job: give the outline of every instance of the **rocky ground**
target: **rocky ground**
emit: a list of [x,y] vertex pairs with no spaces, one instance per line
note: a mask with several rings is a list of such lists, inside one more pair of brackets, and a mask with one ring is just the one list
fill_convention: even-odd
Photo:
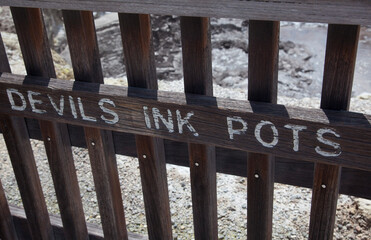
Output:
[[[281,30],[279,73],[279,104],[319,108],[322,68],[323,63],[326,25],[317,24],[282,23]],[[248,60],[248,21],[232,19],[211,19],[212,29],[214,94],[220,97],[240,99],[247,99],[247,77],[246,72]],[[153,30],[159,89],[167,91],[183,91],[179,19],[172,16],[153,16]],[[273,239],[307,239],[310,213],[311,189],[275,184],[274,201]],[[217,174],[219,239],[246,239],[246,213],[247,209],[246,178]],[[126,85],[126,80],[117,18],[116,14],[97,14],[96,25],[106,83],[113,84]],[[188,168],[167,165],[173,231],[175,239],[192,239],[192,208]],[[137,159],[124,156],[117,156],[117,160],[126,215],[129,231],[146,234],[146,224]],[[338,203],[337,216],[335,228],[335,239],[371,239],[371,202],[362,199],[340,195]],[[363,27],[360,41],[355,82],[355,88],[351,102],[351,110],[371,114],[371,70],[371,30]],[[87,221],[100,224],[100,220],[87,151],[83,149],[73,148],[74,157]],[[0,27],[13,73],[26,74],[8,10],[0,8]],[[32,144],[49,212],[58,214],[58,208],[43,143],[32,139]],[[58,78],[69,79],[73,78],[67,46],[62,25],[58,25],[49,28],[49,36],[53,36],[54,50],[53,54]],[[22,204],[3,139],[0,139],[0,176],[9,202],[21,206]],[[46,21],[57,23],[62,20],[58,14],[46,16]],[[312,35],[318,32],[322,34]]]

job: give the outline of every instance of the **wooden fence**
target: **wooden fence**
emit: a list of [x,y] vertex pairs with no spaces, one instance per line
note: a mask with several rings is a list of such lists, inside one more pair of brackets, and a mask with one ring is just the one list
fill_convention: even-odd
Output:
[[[0,190],[0,235],[2,239],[103,239],[133,239],[142,238],[127,232],[115,154],[137,156],[139,160],[149,239],[172,239],[171,221],[165,164],[170,163],[190,167],[195,239],[218,239],[217,218],[216,172],[247,176],[248,181],[247,230],[248,239],[272,239],[273,184],[278,182],[299,186],[311,187],[313,191],[309,235],[309,239],[332,239],[338,192],[371,199],[371,116],[347,111],[349,107],[360,26],[371,23],[371,3],[367,0],[340,0],[307,1],[295,0],[239,1],[235,0],[179,1],[74,0],[10,0],[0,0],[1,5],[10,6],[28,76],[12,75],[2,41],[0,45],[0,122],[26,213],[8,206],[2,186]],[[321,103],[321,109],[293,108],[277,104],[279,21],[328,22],[328,31]],[[208,17],[228,17],[249,19],[248,99],[244,101],[214,98],[212,88],[210,26]],[[156,68],[153,51],[150,16],[150,14],[173,14],[181,16],[181,31],[185,94],[157,91]],[[118,11],[129,88],[104,85],[92,11]],[[56,75],[41,12],[42,8],[62,9],[75,78],[74,82],[55,79]],[[71,149],[72,145],[88,148],[104,233],[85,222]],[[30,144],[30,137],[44,141],[62,219],[49,216]]]

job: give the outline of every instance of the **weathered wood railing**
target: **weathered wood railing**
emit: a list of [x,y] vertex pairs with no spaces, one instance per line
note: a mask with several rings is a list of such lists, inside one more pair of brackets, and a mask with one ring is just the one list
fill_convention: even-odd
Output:
[[[371,199],[370,185],[371,175],[371,116],[348,112],[360,25],[371,23],[371,4],[367,1],[334,0],[316,1],[289,0],[285,1],[214,1],[127,1],[123,0],[101,1],[52,1],[0,0],[1,5],[10,5],[28,76],[11,75],[4,47],[0,41],[0,100],[1,126],[23,201],[26,217],[12,208],[13,220],[2,188],[0,188],[0,236],[4,239],[28,238],[41,239],[63,238],[70,239],[102,238],[104,234],[89,227],[85,220],[71,150],[71,145],[88,147],[105,239],[136,239],[127,232],[116,163],[115,153],[135,156],[139,159],[149,239],[171,239],[172,235],[165,163],[190,166],[194,221],[195,239],[217,239],[216,171],[248,177],[248,239],[272,239],[273,183],[277,182],[313,188],[313,193],[309,239],[332,239],[337,197],[339,192]],[[277,77],[279,21],[329,22],[321,105],[321,109],[291,108],[277,104]],[[250,19],[249,29],[248,102],[215,98],[212,91],[211,54],[209,16],[244,18]],[[185,94],[157,91],[156,68],[153,55],[150,13],[181,15],[181,25]],[[119,17],[129,88],[104,85],[92,11],[119,11]],[[55,79],[55,73],[40,8],[62,9],[75,78],[74,82]],[[43,139],[45,145],[61,214],[61,220],[50,218],[47,212],[29,138]]]

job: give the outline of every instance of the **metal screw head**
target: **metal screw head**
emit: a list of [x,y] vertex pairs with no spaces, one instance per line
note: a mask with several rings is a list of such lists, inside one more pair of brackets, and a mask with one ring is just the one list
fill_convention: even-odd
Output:
[[95,142],[93,140],[91,143],[92,146],[95,146]]
[[47,141],[51,141],[51,138],[49,137],[47,137]]
[[327,185],[323,184],[320,186],[324,189],[327,187],[325,186]]
[[143,158],[146,159],[148,157],[144,154],[143,153]]
[[198,167],[199,165],[198,161],[197,163],[196,161],[195,166]]
[[255,173],[254,176],[257,180],[259,178],[259,174]]

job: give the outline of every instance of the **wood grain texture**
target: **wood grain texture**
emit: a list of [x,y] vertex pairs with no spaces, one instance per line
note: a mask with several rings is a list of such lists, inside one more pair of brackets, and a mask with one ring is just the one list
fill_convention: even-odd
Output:
[[[70,141],[66,125],[58,123],[41,120],[39,122],[49,163],[52,176],[64,227],[66,237],[72,239],[88,239],[86,226],[77,178],[75,170]],[[23,56],[27,73],[30,75],[48,77],[56,77],[53,62],[41,11],[40,9],[15,8],[11,8],[12,14]]]
[[272,225],[273,203],[274,175],[274,158],[272,155],[268,155],[255,153],[249,153],[247,176],[248,180],[247,189],[247,200],[248,204],[247,209],[247,239],[272,239]]
[[[112,136],[112,132],[93,128],[84,128],[86,141],[88,146],[90,159],[98,201],[105,239],[128,239],[124,211],[115,153]],[[63,15],[75,78],[76,81],[103,83],[103,77],[98,48],[93,16],[92,12],[82,11],[63,11]]]
[[[13,221],[16,228],[17,229],[18,239],[29,239],[30,233],[28,228],[28,224],[24,209],[14,206],[10,206],[10,210],[13,217]],[[62,219],[58,216],[50,215],[50,219],[54,234],[55,238],[59,240],[69,240],[64,235]],[[106,239],[104,237],[102,228],[99,225],[87,222],[87,227],[89,236],[89,240],[101,240]],[[128,237],[129,240],[146,240],[149,238],[142,235],[129,232]]]
[[[29,138],[26,124],[24,118],[5,115],[0,115],[0,125],[12,164],[15,175],[21,195],[22,201],[25,208],[30,227],[30,231],[29,235],[36,239],[53,239],[49,218],[44,197],[42,191],[40,182]],[[10,224],[8,214],[5,196],[1,196],[1,200],[2,220],[6,220],[7,227],[2,224],[2,228],[7,228],[2,230],[3,238],[16,239],[12,228],[15,228]],[[2,40],[0,36],[0,72],[9,72],[11,71]]]
[[[148,230],[149,239],[172,239],[172,233],[166,169],[166,165],[163,141],[162,139],[145,136],[137,135],[136,140],[137,154],[138,154],[141,177],[142,186]],[[127,14],[120,13],[119,17],[125,60],[128,82],[129,86],[141,88],[157,89],[157,84],[152,41],[152,33],[149,15]]]
[[[277,102],[278,68],[279,23],[280,22],[258,21],[254,20],[249,22],[249,57],[248,74],[249,78],[248,83],[248,100],[275,103]],[[266,155],[248,152],[248,174],[247,172],[248,185],[247,232],[248,239],[272,239],[273,194],[274,186],[274,157],[271,155]]]
[[114,148],[113,144],[112,133],[108,131],[91,128],[85,128],[85,136],[88,144],[89,153],[94,179],[95,186],[99,205],[99,209],[102,221],[103,229],[105,238],[110,239],[128,239],[128,234],[127,234],[125,218],[120,185]]
[[[285,158],[280,157],[276,157],[275,166],[275,182],[297,186],[311,188],[313,184],[313,172],[314,164],[311,162]],[[339,193],[342,194],[371,199],[371,185],[367,183],[371,181],[371,172],[363,170],[353,169],[343,167],[341,177],[341,183]],[[247,169],[246,152],[238,150],[219,147],[216,147],[216,166],[217,172],[222,173],[246,177],[247,175]],[[165,140],[164,144],[167,163],[182,166],[189,166],[188,151],[187,143],[183,142],[169,140]],[[114,131],[113,136],[116,154],[137,157],[134,134],[119,132]],[[84,134],[82,126],[76,126],[68,125],[72,145],[79,147],[86,148],[85,140],[80,137]],[[30,137],[34,139],[41,139],[39,128],[36,119],[27,119],[27,124],[29,131]]]
[[0,35],[0,71],[3,72],[8,72],[10,73],[11,71],[9,63],[5,49],[1,34]]
[[[369,171],[371,169],[370,156],[371,116],[363,114],[344,111],[336,111],[317,109],[305,109],[267,103],[215,98],[207,96],[165,92],[139,88],[129,88],[99,84],[65,81],[28,76],[28,77],[4,73],[0,77],[0,113],[68,123],[76,125],[100,128],[108,130],[160,137],[177,141],[216,145],[217,146],[248,151],[273,154],[281,157],[307,161],[327,163]],[[38,106],[47,112],[41,114],[33,112],[27,100],[27,105],[24,111],[12,110],[9,104],[9,100],[6,91],[10,88],[16,89],[27,98],[27,91],[33,90],[41,94],[36,97],[44,104]],[[48,95],[54,99],[59,99],[61,95],[70,96],[75,100],[80,97],[85,109],[85,114],[96,117],[96,122],[88,121],[81,118],[80,113],[75,119],[66,105],[64,116],[60,116],[51,104]],[[267,147],[261,144],[255,136],[255,128],[262,120],[270,121],[276,128],[279,135],[277,145],[273,147]],[[332,128],[340,137],[329,134],[325,137],[341,145],[341,154],[333,157],[324,156],[315,151],[318,145],[323,151],[334,152],[334,148],[321,143],[318,139],[318,130]],[[106,123],[100,116],[104,113],[99,107],[99,100],[108,98],[113,100],[116,107],[106,105],[118,115],[118,122],[111,124]],[[246,134],[235,134],[232,140],[228,130],[227,117],[240,116],[249,126],[246,130]],[[151,115],[153,108],[157,108],[166,118],[168,111],[172,112],[174,126],[174,132],[170,132],[160,121],[158,130],[154,124]],[[300,132],[300,142],[298,151],[293,150],[293,131],[284,127],[288,124],[302,125],[308,128]],[[194,112],[188,122],[197,130],[198,137],[183,124],[183,132],[179,133],[176,110],[181,114],[182,120],[189,113]],[[261,137],[267,141],[272,138],[272,129],[267,125],[262,131]],[[151,127],[147,127],[142,107],[147,105],[151,122]],[[241,126],[236,123],[233,128],[240,130]]]
[[328,31],[326,51],[323,82],[321,100],[321,108],[335,110],[348,110],[349,108],[353,82],[354,71],[356,60],[360,27],[361,26],[347,25],[330,25],[328,27]]
[[32,150],[30,143],[26,126],[23,118],[8,116],[1,116],[1,126],[4,138],[6,143],[16,179],[26,213],[30,228],[30,235],[35,239],[54,239],[53,234],[40,182]]
[[[348,110],[350,101],[356,57],[358,42],[360,26],[348,25],[329,25],[328,30],[325,63],[323,84],[321,102],[321,108],[336,110]],[[309,235],[309,239],[332,239],[333,235],[338,195],[340,184],[340,177],[342,169],[340,166],[335,166],[316,163],[315,167],[313,189],[310,224]]]
[[134,87],[152,89],[156,89],[158,88],[154,58],[154,52],[151,27],[150,16],[143,14],[119,14],[119,19],[121,32],[124,55],[124,59],[126,68],[128,83],[129,86]]
[[3,239],[15,240],[19,238],[17,238],[17,234],[15,229],[7,200],[2,185],[1,180],[0,182],[0,238]]
[[[193,216],[195,239],[218,239],[217,205],[216,186],[216,171],[215,148],[214,146],[195,144],[190,143],[188,147],[189,155],[192,198]],[[181,31],[183,62],[184,81],[185,93],[199,94],[211,96],[213,91],[212,81],[211,54],[211,43],[209,18],[181,17]]]
[[368,0],[323,0],[319,1],[311,0],[283,0],[279,1],[275,0],[259,1],[215,0],[207,0],[203,1],[191,0],[151,0],[141,1],[119,0],[52,0],[0,0],[0,5],[24,7],[67,9],[79,10],[102,11],[152,14],[209,17],[224,17],[248,19],[279,21],[322,22],[326,23],[349,24],[356,24],[369,25],[371,21],[371,7]]

